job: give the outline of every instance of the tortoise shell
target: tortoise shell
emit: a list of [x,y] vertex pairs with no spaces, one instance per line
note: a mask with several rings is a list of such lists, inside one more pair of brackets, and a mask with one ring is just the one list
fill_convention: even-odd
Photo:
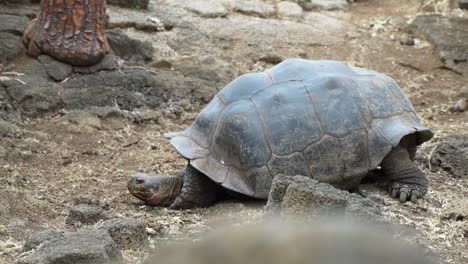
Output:
[[191,165],[227,189],[258,198],[267,199],[272,179],[278,174],[309,176],[319,181],[334,184],[359,178],[357,182],[369,171],[375,169],[394,146],[398,145],[403,136],[415,133],[418,145],[432,138],[432,132],[421,124],[410,102],[393,79],[383,74],[352,66],[336,61],[314,61],[298,59],[289,59],[263,72],[246,74],[236,79],[223,88],[202,111],[191,126],[186,130],[165,135],[180,154],[190,161]]

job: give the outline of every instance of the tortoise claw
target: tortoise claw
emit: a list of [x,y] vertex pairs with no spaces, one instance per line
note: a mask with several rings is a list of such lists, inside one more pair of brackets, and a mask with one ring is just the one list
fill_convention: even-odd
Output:
[[414,202],[425,194],[424,186],[419,185],[415,184],[405,184],[397,182],[392,182],[389,187],[389,190],[391,197],[399,199],[400,202],[404,203],[408,201]]
[[407,193],[405,192],[401,192],[400,195],[399,201],[403,203],[407,201]]

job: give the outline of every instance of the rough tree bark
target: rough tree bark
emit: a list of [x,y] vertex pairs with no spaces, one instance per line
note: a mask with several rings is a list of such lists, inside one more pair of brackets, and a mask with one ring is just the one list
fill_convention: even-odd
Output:
[[105,54],[110,53],[110,47],[104,33],[104,25],[106,0],[42,0],[40,13],[37,19],[27,28],[23,39],[28,51],[31,56],[37,56],[41,54],[47,54],[57,59],[70,64],[78,66],[89,66],[99,62]]

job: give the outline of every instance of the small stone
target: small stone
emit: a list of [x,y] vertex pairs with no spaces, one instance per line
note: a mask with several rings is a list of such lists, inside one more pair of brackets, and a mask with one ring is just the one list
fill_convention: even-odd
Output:
[[417,16],[411,23],[410,29],[416,33],[425,36],[425,38],[433,44],[438,52],[440,57],[444,62],[446,67],[452,69],[465,75],[468,75],[468,31],[465,29],[468,28],[468,18],[464,17],[451,17],[434,14]]
[[130,118],[133,122],[138,124],[143,123],[157,123],[161,120],[162,116],[160,111],[146,109],[144,110],[134,111],[130,113]]
[[367,198],[373,201],[378,204],[383,205],[388,205],[388,204],[384,197],[383,197],[379,195],[372,194],[368,196],[367,197]]
[[332,215],[344,215],[345,209],[347,205],[347,202],[344,195],[340,195],[339,190],[329,185],[322,184],[317,181],[311,179],[307,184],[294,182],[289,185],[284,196],[282,204],[283,212],[290,214],[304,214],[315,216]]
[[103,208],[106,209],[108,208],[108,205],[102,202],[96,197],[92,195],[86,194],[73,198],[73,203],[71,204],[76,205],[84,204],[94,206],[98,206]]
[[346,0],[295,0],[303,9],[308,11],[313,10],[344,10],[347,8],[348,4]]
[[111,219],[103,223],[102,229],[107,230],[110,234],[112,238],[117,245],[121,250],[139,250],[144,249],[148,246],[147,231],[143,220],[139,219],[131,218],[114,218],[116,219]]
[[10,15],[0,15],[0,21],[2,21],[0,24],[0,32],[6,32],[14,34],[18,36],[22,36],[24,32],[24,30],[26,26],[30,21],[27,17],[22,16]]
[[461,89],[460,90],[458,93],[459,96],[463,98],[468,99],[468,87],[465,87]]
[[273,64],[277,64],[283,61],[284,59],[282,56],[276,53],[264,53],[266,54],[262,54],[262,55],[258,60],[258,61],[262,61]]
[[93,263],[100,264],[123,263],[123,258],[115,243],[107,231],[103,230],[82,230],[75,232],[67,232],[63,234],[59,232],[49,234],[42,238],[37,242],[42,246],[36,246],[36,250],[18,260],[16,264],[35,264],[39,263],[44,264],[62,263],[89,264]]
[[0,118],[0,137],[20,137],[22,136],[22,132],[20,128],[13,124],[4,120],[1,120]]
[[400,44],[404,45],[411,46],[415,45],[415,41],[414,38],[406,34],[403,34],[400,38]]
[[68,225],[75,225],[79,226],[83,224],[87,225],[96,223],[101,220],[109,218],[101,206],[90,205],[86,204],[80,204],[72,207],[70,210],[65,222]]
[[398,29],[402,29],[403,28],[407,25],[406,23],[407,19],[402,16],[392,16],[388,19],[387,23]]
[[63,117],[62,119],[74,124],[78,125],[80,127],[84,128],[101,129],[102,125],[101,121],[98,117],[91,113],[86,111],[72,111]]
[[158,233],[155,229],[148,227],[146,227],[146,230],[147,234],[152,235],[157,235]]
[[467,99],[463,98],[456,101],[456,103],[449,109],[453,112],[464,112],[467,108],[468,102],[467,104]]
[[267,18],[273,16],[275,12],[275,10],[273,6],[261,2],[245,1],[240,1],[240,0],[235,3],[234,10],[235,11],[246,15],[257,16],[264,18]]
[[20,37],[8,32],[0,32],[0,64],[6,63],[20,54],[22,50],[21,48],[21,44]]
[[40,55],[37,59],[43,64],[48,74],[56,81],[62,81],[66,79],[72,72],[74,68],[70,65],[59,61],[47,55]]
[[279,17],[286,18],[294,18],[299,19],[303,17],[303,10],[298,4],[291,2],[287,1],[283,1],[277,4],[277,12]]
[[214,18],[217,17],[223,17],[227,15],[227,11],[224,7],[219,1],[211,0],[194,0],[190,1],[183,1],[186,3],[185,6],[187,9],[193,12],[198,14],[202,17]]

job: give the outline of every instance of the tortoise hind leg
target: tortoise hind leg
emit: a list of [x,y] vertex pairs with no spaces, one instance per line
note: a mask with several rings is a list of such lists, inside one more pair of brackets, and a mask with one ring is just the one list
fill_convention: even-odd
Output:
[[415,143],[408,145],[407,140],[403,140],[400,144],[391,150],[391,152],[386,156],[382,162],[382,169],[384,174],[390,181],[389,191],[392,197],[399,198],[400,202],[405,202],[410,199],[413,203],[416,199],[420,198],[426,194],[428,189],[428,180],[424,174],[412,161],[412,155],[415,147]]
[[189,164],[185,171],[180,172],[183,174],[183,185],[181,191],[181,193],[171,205],[170,208],[173,209],[186,209],[196,207],[205,207],[211,205],[215,201],[217,189],[220,187],[205,175],[194,168]]

